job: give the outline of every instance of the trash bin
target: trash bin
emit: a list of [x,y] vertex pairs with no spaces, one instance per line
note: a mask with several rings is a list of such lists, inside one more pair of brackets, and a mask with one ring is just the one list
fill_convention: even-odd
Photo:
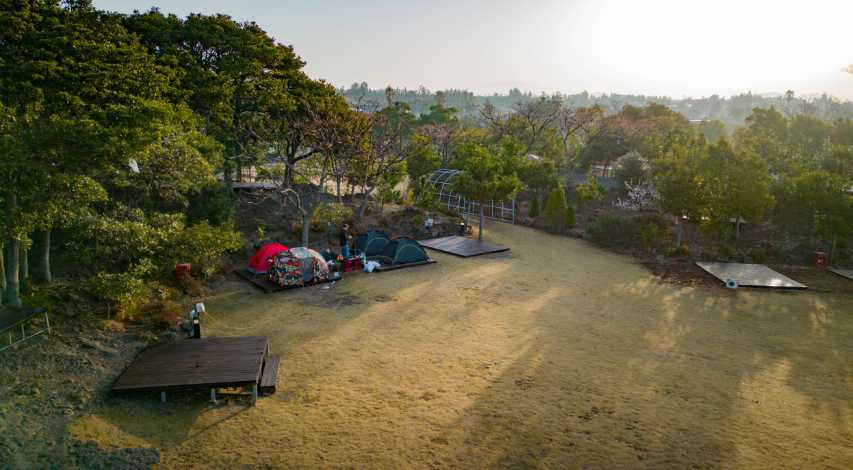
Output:
[[828,261],[828,256],[826,252],[815,251],[813,257],[813,262],[814,266],[819,268],[823,268],[827,267]]

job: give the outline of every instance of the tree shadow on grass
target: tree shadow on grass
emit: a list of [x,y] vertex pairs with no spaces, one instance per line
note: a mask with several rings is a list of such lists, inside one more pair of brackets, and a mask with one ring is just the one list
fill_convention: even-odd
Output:
[[601,308],[583,311],[562,295],[533,313],[535,335],[518,347],[519,355],[447,429],[441,440],[465,449],[452,457],[450,464],[513,467],[718,467],[799,463],[805,466],[823,464],[850,465],[853,455],[844,445],[852,437],[850,420],[853,402],[849,392],[853,359],[853,321],[849,302],[807,295],[787,296],[763,291],[721,296],[701,289],[676,289],[646,279],[605,288],[595,303]]

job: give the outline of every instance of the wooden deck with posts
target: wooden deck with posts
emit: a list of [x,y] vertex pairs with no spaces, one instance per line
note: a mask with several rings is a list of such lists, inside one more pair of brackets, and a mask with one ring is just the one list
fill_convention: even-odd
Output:
[[[260,387],[271,382],[274,393],[279,361],[277,357],[269,357],[268,338],[259,336],[229,337],[203,339],[189,339],[151,347],[143,351],[126,369],[112,387],[113,392],[157,391],[161,393],[161,400],[165,402],[166,392],[184,389],[211,389],[211,399],[215,401],[217,388],[246,388],[251,391],[253,404],[257,398]],[[266,364],[267,371],[261,379]]]

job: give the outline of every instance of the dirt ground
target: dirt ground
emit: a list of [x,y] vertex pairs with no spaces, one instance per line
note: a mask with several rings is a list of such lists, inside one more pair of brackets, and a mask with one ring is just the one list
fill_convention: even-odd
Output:
[[109,446],[159,448],[165,468],[208,467],[484,468],[853,468],[853,282],[847,291],[782,293],[763,290],[729,290],[667,283],[627,257],[602,251],[584,242],[517,226],[492,224],[486,238],[513,248],[509,254],[467,259],[434,254],[438,264],[384,273],[352,275],[331,289],[311,288],[266,296],[237,281],[228,281],[208,300],[207,336],[267,335],[273,353],[282,356],[278,393],[250,407],[237,398],[212,406],[201,396],[180,397],[162,406],[154,395],[113,399],[68,427],[72,437]]

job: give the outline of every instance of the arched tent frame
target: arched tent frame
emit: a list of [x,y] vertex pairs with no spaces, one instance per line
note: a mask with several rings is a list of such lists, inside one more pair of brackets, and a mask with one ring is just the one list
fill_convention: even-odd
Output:
[[[440,169],[431,174],[428,181],[435,189],[435,196],[440,204],[464,216],[471,215],[479,217],[480,203],[466,200],[451,190],[453,180],[462,170]],[[514,197],[511,201],[491,201],[483,206],[485,218],[514,224],[516,219],[516,201]]]

